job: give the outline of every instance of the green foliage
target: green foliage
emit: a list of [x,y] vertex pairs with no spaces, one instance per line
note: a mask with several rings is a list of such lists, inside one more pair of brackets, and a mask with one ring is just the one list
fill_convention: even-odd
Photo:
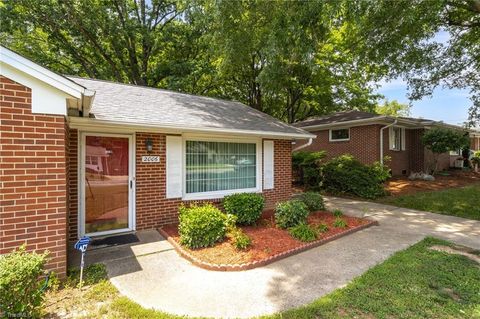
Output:
[[251,244],[251,238],[247,235],[240,229],[238,228],[233,228],[235,229],[231,229],[229,233],[229,237],[231,238],[234,245],[238,250],[246,250]]
[[470,141],[467,133],[463,131],[443,128],[433,128],[425,132],[422,137],[422,141],[423,145],[433,153],[434,157],[431,170],[433,174],[436,173],[438,164],[438,158],[440,154],[461,149],[465,147],[469,146]]
[[68,1],[34,0],[5,0],[0,7],[1,43],[43,65],[63,74],[70,74],[171,89],[191,93],[237,100],[280,119],[292,123],[314,115],[327,114],[345,107],[372,110],[378,97],[372,84],[372,75],[376,70],[360,59],[352,49],[351,41],[346,41],[349,24],[356,22],[354,16],[348,17],[344,14],[350,5],[342,2],[306,1],[301,2],[269,1],[120,1],[81,1],[73,5]]
[[377,165],[370,166],[362,164],[351,155],[343,155],[329,161],[322,166],[322,174],[323,182],[322,187],[329,192],[340,194],[350,194],[365,198],[372,199],[386,195],[382,183],[385,177],[383,169],[379,172]]
[[223,213],[211,203],[208,203],[201,206],[194,204],[189,207],[182,205],[179,208],[179,227],[180,243],[189,248],[198,248],[211,246],[225,237],[227,225],[227,216]]
[[313,241],[317,239],[317,234],[316,230],[307,224],[302,223],[297,225],[290,228],[289,227],[289,232],[292,237],[299,240],[304,242],[308,242]]
[[250,225],[256,222],[260,217],[262,213],[264,206],[264,199],[262,195],[254,193],[240,193],[227,196],[224,198],[223,203],[224,208],[227,213],[237,216],[237,223],[239,224]]
[[323,233],[328,232],[329,228],[327,224],[323,223],[322,223],[318,225],[317,224],[316,228],[319,233]]
[[320,169],[322,161],[326,156],[326,151],[311,152],[301,151],[297,152],[293,152],[292,157],[292,166],[294,171],[299,175],[301,183],[310,188],[318,188],[321,182]]
[[333,212],[333,215],[336,217],[341,217],[343,216],[343,212],[341,210],[337,209],[336,208]]
[[42,287],[44,283],[40,278],[44,273],[44,268],[47,258],[48,253],[41,254],[26,252],[25,246],[21,246],[20,248],[6,255],[0,256],[0,313],[8,317],[20,314],[24,317],[39,317],[42,303],[44,298],[44,291]]
[[375,109],[375,113],[382,115],[391,116],[396,116],[394,117],[401,116],[406,117],[410,116],[410,106],[411,105],[407,104],[400,103],[396,100],[389,101],[388,99],[385,99],[383,104],[379,105],[377,105]]
[[290,200],[284,202],[278,203],[275,210],[275,221],[277,226],[284,229],[298,225],[306,222],[306,219],[309,213],[307,206],[303,202],[299,200]]
[[303,201],[309,210],[311,212],[315,211],[324,210],[325,208],[324,201],[322,195],[316,192],[303,192],[299,197],[299,199]]
[[344,228],[348,227],[348,226],[345,220],[339,217],[338,217],[334,220],[333,225],[334,227],[339,228]]

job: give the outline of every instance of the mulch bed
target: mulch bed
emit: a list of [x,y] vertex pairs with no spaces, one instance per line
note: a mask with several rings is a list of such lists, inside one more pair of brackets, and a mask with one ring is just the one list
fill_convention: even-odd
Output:
[[385,189],[393,196],[398,196],[410,194],[414,194],[420,192],[442,190],[448,188],[453,188],[467,186],[476,183],[480,183],[480,173],[460,171],[453,170],[448,172],[449,175],[441,175],[441,172],[435,175],[435,181],[418,181],[420,180],[410,181],[407,177],[393,178],[386,182]]
[[232,271],[249,269],[265,265],[277,260],[325,243],[332,240],[370,226],[376,224],[376,222],[344,215],[342,217],[346,222],[349,227],[343,228],[336,228],[332,226],[335,218],[330,212],[322,211],[311,213],[308,218],[309,225],[317,225],[321,223],[327,224],[329,228],[327,232],[320,234],[319,238],[315,241],[306,243],[293,238],[287,231],[275,227],[275,223],[273,211],[265,211],[255,226],[241,226],[241,229],[252,239],[252,243],[248,250],[242,251],[237,250],[228,238],[212,247],[197,249],[189,249],[180,245],[179,242],[178,225],[168,225],[159,229],[160,233],[168,239],[173,245],[178,253],[198,266],[212,270]]

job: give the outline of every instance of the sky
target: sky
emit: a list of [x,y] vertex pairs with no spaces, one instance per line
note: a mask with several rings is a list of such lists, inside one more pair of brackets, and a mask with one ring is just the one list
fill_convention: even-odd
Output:
[[[446,123],[457,125],[461,125],[468,119],[468,109],[471,104],[467,90],[453,90],[438,88],[433,92],[432,97],[426,97],[421,100],[413,101],[410,111],[412,117],[421,117],[427,119],[442,121]],[[389,100],[397,100],[398,102],[407,104],[410,102],[407,97],[407,85],[402,79],[397,79],[389,82],[384,81],[380,83],[379,93],[384,95]],[[433,41],[446,44],[450,37],[448,32],[444,31],[439,31],[432,40]]]
[[[464,90],[451,90],[438,88],[433,93],[432,97],[426,97],[421,100],[412,102],[411,112],[410,116],[440,121],[451,124],[461,125],[468,119],[468,109],[471,104],[469,97],[468,91]],[[399,78],[390,82],[382,82],[378,92],[383,95],[389,100],[397,100],[398,102],[408,104],[409,102],[407,95],[407,86],[405,82]]]

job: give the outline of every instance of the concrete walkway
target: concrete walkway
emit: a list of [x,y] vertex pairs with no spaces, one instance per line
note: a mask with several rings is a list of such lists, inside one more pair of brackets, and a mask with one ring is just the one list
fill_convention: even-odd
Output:
[[[138,244],[133,247],[125,246],[116,248],[128,252],[103,253],[111,282],[127,297],[147,308],[154,308],[171,314],[212,317],[248,317],[270,314],[308,303],[344,285],[370,268],[386,259],[395,252],[406,248],[427,236],[433,236],[450,240],[480,250],[480,222],[454,217],[364,202],[335,198],[326,198],[329,209],[339,208],[349,215],[362,216],[377,220],[380,224],[294,256],[287,258],[264,267],[241,272],[216,272],[200,269],[177,255],[168,242],[164,240],[154,231],[143,233],[150,241]],[[118,254],[123,257],[105,260]]]

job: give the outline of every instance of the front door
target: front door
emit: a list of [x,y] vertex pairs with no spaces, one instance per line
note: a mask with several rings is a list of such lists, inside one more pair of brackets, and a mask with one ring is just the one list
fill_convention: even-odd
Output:
[[133,169],[132,148],[132,137],[127,135],[93,134],[83,133],[82,138],[82,154],[81,183],[82,195],[80,235],[103,235],[133,230],[133,207],[132,202],[133,182],[132,173]]

